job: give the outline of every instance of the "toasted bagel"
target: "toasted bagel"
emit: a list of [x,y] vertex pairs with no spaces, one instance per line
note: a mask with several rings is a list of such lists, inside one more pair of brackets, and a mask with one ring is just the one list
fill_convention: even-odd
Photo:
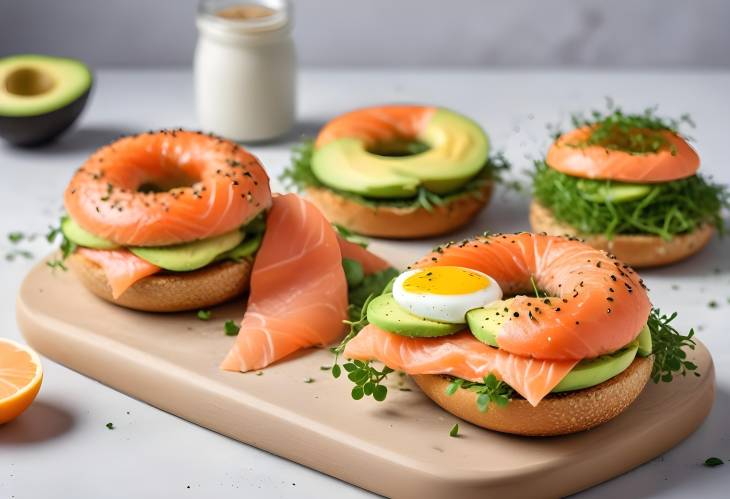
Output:
[[571,235],[582,239],[592,247],[606,251],[614,255],[620,260],[633,267],[650,267],[666,265],[682,260],[698,252],[708,244],[715,232],[714,227],[708,224],[703,225],[689,233],[678,235],[667,241],[658,236],[652,235],[634,235],[616,234],[610,239],[602,235],[583,234],[573,227],[557,220],[549,209],[533,199],[530,210],[530,222],[534,232],[542,232],[552,235]]
[[357,233],[369,236],[400,239],[411,239],[435,236],[451,232],[466,224],[478,214],[489,202],[493,189],[493,182],[485,182],[476,195],[465,194],[453,198],[444,204],[435,206],[430,211],[422,207],[373,206],[364,204],[325,188],[308,188],[306,192],[310,199],[332,223],[341,225]]
[[225,261],[209,265],[201,269],[189,272],[159,273],[143,278],[135,283],[115,300],[112,296],[112,291],[105,274],[100,266],[80,254],[72,254],[68,259],[68,266],[87,289],[97,296],[114,304],[137,310],[156,312],[170,312],[199,309],[217,305],[241,294],[248,289],[252,264],[248,261]]
[[650,378],[653,361],[651,357],[637,357],[628,368],[618,375],[598,385],[586,389],[549,395],[533,407],[523,398],[514,398],[503,408],[492,403],[486,412],[480,412],[476,404],[477,394],[466,389],[459,389],[452,395],[446,394],[446,389],[452,379],[447,376],[437,375],[414,375],[413,379],[423,392],[437,404],[447,411],[478,426],[497,431],[526,436],[551,436],[573,433],[590,429],[602,424],[618,416],[638,397]]

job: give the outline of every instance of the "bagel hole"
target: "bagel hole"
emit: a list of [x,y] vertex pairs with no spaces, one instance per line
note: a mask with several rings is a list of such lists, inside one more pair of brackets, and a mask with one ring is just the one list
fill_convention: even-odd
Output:
[[44,71],[30,67],[23,67],[10,72],[5,79],[4,86],[8,93],[20,96],[37,96],[49,92],[55,85],[55,81],[51,75]]
[[170,191],[175,189],[190,188],[194,186],[201,179],[194,178],[183,174],[179,174],[173,177],[162,179],[156,179],[147,181],[142,183],[137,187],[137,191],[144,193],[157,193]]
[[423,142],[416,140],[397,140],[395,141],[386,142],[375,144],[367,149],[371,154],[388,157],[403,157],[412,156],[424,153],[430,149],[429,145]]

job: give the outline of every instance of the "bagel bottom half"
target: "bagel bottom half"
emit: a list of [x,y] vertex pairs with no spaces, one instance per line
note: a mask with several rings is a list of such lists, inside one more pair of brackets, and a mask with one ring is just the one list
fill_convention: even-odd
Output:
[[402,239],[421,238],[440,235],[451,232],[464,225],[476,216],[489,202],[493,189],[493,182],[485,182],[479,191],[479,195],[468,195],[456,196],[441,205],[435,205],[431,211],[421,207],[374,206],[363,204],[325,188],[308,188],[306,192],[311,201],[315,204],[330,222],[341,225],[357,233],[369,236]]
[[236,262],[226,261],[209,265],[197,271],[153,274],[138,281],[131,286],[117,299],[113,298],[111,289],[104,272],[100,266],[79,254],[72,254],[68,259],[68,266],[87,289],[97,296],[114,304],[141,311],[160,312],[170,312],[201,309],[222,303],[239,295],[248,289],[252,264],[245,260]]
[[480,412],[476,404],[476,393],[465,389],[459,389],[452,395],[446,395],[446,389],[451,381],[450,377],[439,375],[417,375],[412,377],[424,393],[442,408],[460,418],[481,427],[501,432],[527,436],[550,436],[567,434],[587,430],[602,424],[619,415],[637,398],[649,380],[654,357],[637,357],[629,367],[618,375],[596,386],[581,390],[561,393],[550,394],[534,407],[523,398],[513,398],[504,408],[491,404],[486,412]]
[[713,237],[715,230],[711,225],[706,224],[687,234],[678,235],[667,241],[658,236],[650,235],[614,235],[610,240],[602,235],[581,234],[573,227],[556,220],[550,210],[538,202],[533,200],[530,210],[530,222],[534,232],[543,232],[549,235],[573,235],[582,239],[592,247],[606,251],[614,255],[621,261],[633,267],[650,267],[670,264],[686,258],[700,251]]

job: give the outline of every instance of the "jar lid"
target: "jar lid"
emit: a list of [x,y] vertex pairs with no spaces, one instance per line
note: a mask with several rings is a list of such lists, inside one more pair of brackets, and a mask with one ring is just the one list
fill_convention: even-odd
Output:
[[223,33],[245,35],[280,30],[289,26],[291,7],[289,0],[201,0],[198,9],[198,21],[204,23],[206,28]]

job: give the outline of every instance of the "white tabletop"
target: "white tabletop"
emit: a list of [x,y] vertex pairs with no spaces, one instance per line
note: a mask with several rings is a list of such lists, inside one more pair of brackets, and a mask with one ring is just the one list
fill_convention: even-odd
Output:
[[[213,433],[139,402],[44,358],[45,380],[35,404],[20,418],[0,428],[0,498],[69,497],[82,498],[173,497],[365,497],[371,494],[309,469]],[[271,173],[274,190],[281,188],[276,178],[287,161],[290,147],[301,134],[313,135],[327,118],[354,107],[385,102],[425,102],[451,107],[472,116],[488,130],[495,148],[504,150],[518,173],[530,167],[530,159],[539,156],[549,143],[545,125],[568,117],[571,112],[602,105],[606,95],[633,111],[658,103],[665,115],[691,114],[699,126],[691,132],[703,161],[702,171],[730,184],[727,152],[730,110],[730,72],[692,72],[424,71],[302,71],[300,82],[300,120],[295,130],[282,142],[251,147]],[[54,145],[34,150],[19,150],[0,143],[0,170],[5,180],[0,183],[0,251],[3,255],[13,248],[4,235],[13,230],[43,234],[62,211],[62,192],[71,174],[91,151],[119,135],[165,127],[196,127],[191,73],[184,71],[155,71],[99,70],[91,103],[76,129]],[[727,325],[730,320],[730,239],[715,240],[702,254],[671,268],[643,272],[655,306],[680,312],[677,326],[698,328],[698,337],[707,344],[717,365],[717,399],[711,415],[697,432],[670,452],[627,474],[580,494],[587,498],[640,497],[728,497],[730,464],[712,469],[700,465],[710,455],[730,460],[730,338]],[[527,198],[501,191],[487,211],[462,234],[527,229]],[[13,316],[17,287],[34,262],[21,257],[10,263],[0,256],[0,336],[21,339]],[[432,242],[399,243],[416,258],[432,246]],[[49,250],[41,238],[20,246],[32,250],[36,259]],[[115,430],[105,428],[112,421]]]

